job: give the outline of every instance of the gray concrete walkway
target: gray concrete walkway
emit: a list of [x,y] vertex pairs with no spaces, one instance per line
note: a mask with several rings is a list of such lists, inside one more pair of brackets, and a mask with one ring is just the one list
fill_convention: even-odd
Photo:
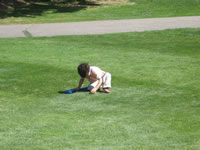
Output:
[[155,30],[160,30],[180,28],[200,28],[200,16],[192,16],[190,17],[177,17],[163,18],[141,19],[116,20],[100,21],[77,22],[67,23],[62,23],[40,24],[34,24],[12,25],[0,25],[0,37],[36,37],[45,36],[68,35],[75,35],[98,34],[112,33],[127,32],[139,32]]

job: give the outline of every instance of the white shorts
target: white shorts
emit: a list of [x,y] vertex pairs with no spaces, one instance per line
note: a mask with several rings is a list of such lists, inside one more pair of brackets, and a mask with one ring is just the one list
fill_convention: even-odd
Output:
[[[111,88],[111,74],[107,72],[106,72],[102,79],[102,83],[101,87],[104,88]],[[89,90],[90,90],[97,86],[97,85],[99,81],[100,80],[98,80],[94,82],[89,84],[88,89]]]

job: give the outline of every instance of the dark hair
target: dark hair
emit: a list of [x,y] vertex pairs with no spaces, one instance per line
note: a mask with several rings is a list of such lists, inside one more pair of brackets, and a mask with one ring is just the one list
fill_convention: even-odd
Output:
[[78,71],[79,75],[83,78],[85,78],[87,73],[88,73],[90,66],[89,67],[88,63],[83,63],[79,65],[77,69],[78,69]]

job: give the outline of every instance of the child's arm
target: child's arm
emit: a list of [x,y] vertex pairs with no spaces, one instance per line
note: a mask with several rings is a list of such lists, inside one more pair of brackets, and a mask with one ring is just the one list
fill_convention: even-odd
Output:
[[81,78],[79,82],[79,84],[77,88],[74,90],[79,90],[81,87],[84,81],[84,78]]
[[95,86],[91,91],[91,93],[94,93],[92,94],[96,93],[96,92],[100,87],[102,83],[102,79],[99,79],[99,81],[97,85],[96,84],[96,88]]

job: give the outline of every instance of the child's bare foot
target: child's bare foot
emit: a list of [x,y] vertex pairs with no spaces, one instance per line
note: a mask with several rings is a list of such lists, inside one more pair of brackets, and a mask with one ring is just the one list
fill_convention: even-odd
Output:
[[106,93],[111,93],[111,91],[110,91],[106,88],[105,88],[102,90]]

